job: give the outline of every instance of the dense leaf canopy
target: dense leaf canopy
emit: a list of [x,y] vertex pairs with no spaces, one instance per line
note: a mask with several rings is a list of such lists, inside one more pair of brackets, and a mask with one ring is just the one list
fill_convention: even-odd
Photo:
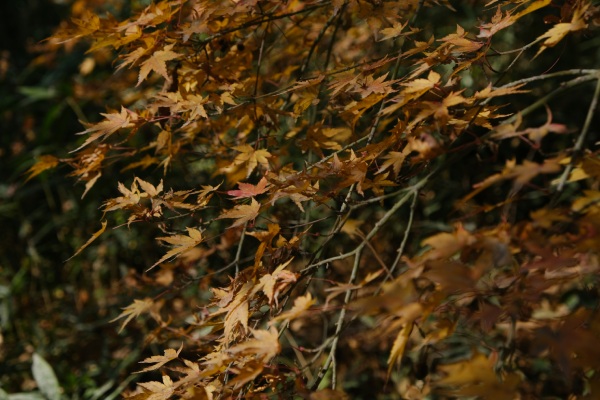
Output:
[[[79,210],[80,216],[52,223],[70,256],[31,265],[24,256],[9,259],[17,270],[55,291],[42,300],[47,308],[108,333],[103,355],[81,363],[117,369],[99,374],[88,390],[57,375],[65,391],[91,398],[122,394],[129,399],[306,398],[310,399],[379,398],[595,398],[600,388],[598,297],[600,221],[596,116],[600,94],[599,5],[590,0],[493,0],[488,2],[352,0],[215,0],[106,1],[80,0],[72,2],[69,17],[38,47],[32,68],[72,63],[64,76],[66,100],[42,94],[55,86],[16,84],[23,96],[67,106],[84,129],[68,126],[67,146],[41,138],[52,145],[35,147],[36,160],[20,168],[21,191],[42,185],[48,198],[57,197],[47,180],[62,173],[78,183],[72,190],[61,181],[58,208]],[[14,297],[19,306],[6,314],[7,337],[21,343],[8,354],[27,360],[55,343],[29,339],[16,319],[38,297],[21,292],[4,276],[0,301]],[[75,311],[59,310],[65,293],[75,298]],[[36,278],[48,268],[65,270],[64,277]],[[45,317],[47,326],[58,327],[63,316]],[[32,114],[30,130],[38,129],[40,114]],[[22,234],[34,251],[33,233]],[[19,111],[5,106],[9,120]]]

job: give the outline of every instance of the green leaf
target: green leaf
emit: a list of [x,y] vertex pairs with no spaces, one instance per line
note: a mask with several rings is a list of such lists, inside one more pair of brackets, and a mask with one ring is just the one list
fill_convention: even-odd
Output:
[[48,400],[61,400],[61,389],[55,374],[51,366],[38,354],[34,352],[33,358],[32,373],[40,391]]

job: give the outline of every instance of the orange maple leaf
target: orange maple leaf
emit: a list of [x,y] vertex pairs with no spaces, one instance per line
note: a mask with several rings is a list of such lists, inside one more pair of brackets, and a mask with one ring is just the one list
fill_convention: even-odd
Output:
[[248,183],[238,183],[239,190],[231,190],[226,193],[231,196],[236,196],[232,199],[239,199],[244,198],[253,197],[266,192],[267,191],[266,187],[267,181],[265,177],[263,177],[256,186]]

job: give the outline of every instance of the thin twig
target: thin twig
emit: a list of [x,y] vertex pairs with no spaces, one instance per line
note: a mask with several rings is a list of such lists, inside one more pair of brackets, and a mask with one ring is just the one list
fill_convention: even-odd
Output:
[[[410,230],[411,230],[415,212],[416,206],[416,201],[418,196],[416,191],[413,195],[413,200],[410,207],[409,216],[408,222],[404,232],[402,241],[397,251],[397,255],[395,260],[390,269],[390,274],[392,277],[394,272],[399,263],[404,252],[405,247],[407,243]],[[387,277],[383,282],[387,281]]]
[[597,81],[596,86],[592,100],[590,104],[584,125],[573,149],[570,162],[561,176],[557,188],[557,192],[560,193],[563,189],[569,176],[582,152],[583,146],[593,119],[594,114],[598,104],[598,100],[600,96],[600,77],[597,77]]

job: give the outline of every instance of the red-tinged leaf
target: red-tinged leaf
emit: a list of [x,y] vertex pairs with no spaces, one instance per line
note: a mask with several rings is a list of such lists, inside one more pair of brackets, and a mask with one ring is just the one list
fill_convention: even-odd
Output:
[[508,10],[504,15],[501,8],[499,5],[496,13],[493,18],[491,22],[480,25],[480,34],[476,37],[486,38],[490,38],[496,33],[514,24],[515,20],[512,16]]
[[29,174],[25,181],[26,182],[38,175],[44,171],[56,167],[59,163],[59,159],[51,155],[44,155],[39,157],[38,161],[32,166],[28,169],[26,173]]
[[139,74],[138,81],[137,85],[138,85],[147,78],[148,74],[152,71],[156,72],[162,76],[166,79],[170,79],[169,78],[166,65],[166,61],[168,61],[179,58],[181,54],[171,51],[173,45],[164,46],[164,50],[159,50],[153,53],[153,55],[142,63]]
[[124,328],[132,319],[137,317],[143,313],[146,313],[151,310],[151,309],[154,304],[151,298],[146,298],[142,300],[135,299],[133,303],[127,307],[123,308],[124,311],[117,317],[110,321],[111,322],[117,321],[122,318],[126,318],[119,330],[119,334]]
[[253,197],[264,193],[268,190],[266,189],[267,183],[267,178],[263,177],[256,186],[246,183],[238,183],[239,190],[231,190],[226,193],[229,195],[234,196],[233,200],[244,198]]
[[254,220],[258,216],[260,209],[260,204],[252,197],[251,204],[247,205],[239,205],[230,210],[224,212],[218,217],[215,219],[237,219],[230,227],[231,228],[243,225],[247,222]]
[[158,237],[157,239],[175,246],[174,248],[169,251],[159,260],[149,268],[146,271],[146,272],[154,268],[154,267],[172,257],[177,256],[194,247],[201,243],[202,239],[202,235],[200,231],[194,228],[187,227],[188,236],[184,235],[176,235],[165,237]]
[[83,144],[74,150],[71,151],[71,153],[78,151],[92,142],[98,140],[103,140],[117,131],[122,128],[126,128],[132,126],[132,121],[137,121],[138,115],[122,106],[120,113],[113,113],[107,114],[101,113],[105,118],[105,120],[91,126],[84,131],[78,133],[78,135],[89,134],[90,135]]
[[142,370],[133,373],[140,373],[155,370],[159,368],[168,362],[178,358],[183,346],[183,342],[178,350],[170,349],[166,349],[163,356],[154,356],[147,358],[139,363],[149,363],[153,365]]
[[107,225],[107,221],[103,221],[101,229],[94,233],[90,239],[82,246],[68,259],[66,261],[70,260],[76,256],[87,247],[102,234],[105,230]]

